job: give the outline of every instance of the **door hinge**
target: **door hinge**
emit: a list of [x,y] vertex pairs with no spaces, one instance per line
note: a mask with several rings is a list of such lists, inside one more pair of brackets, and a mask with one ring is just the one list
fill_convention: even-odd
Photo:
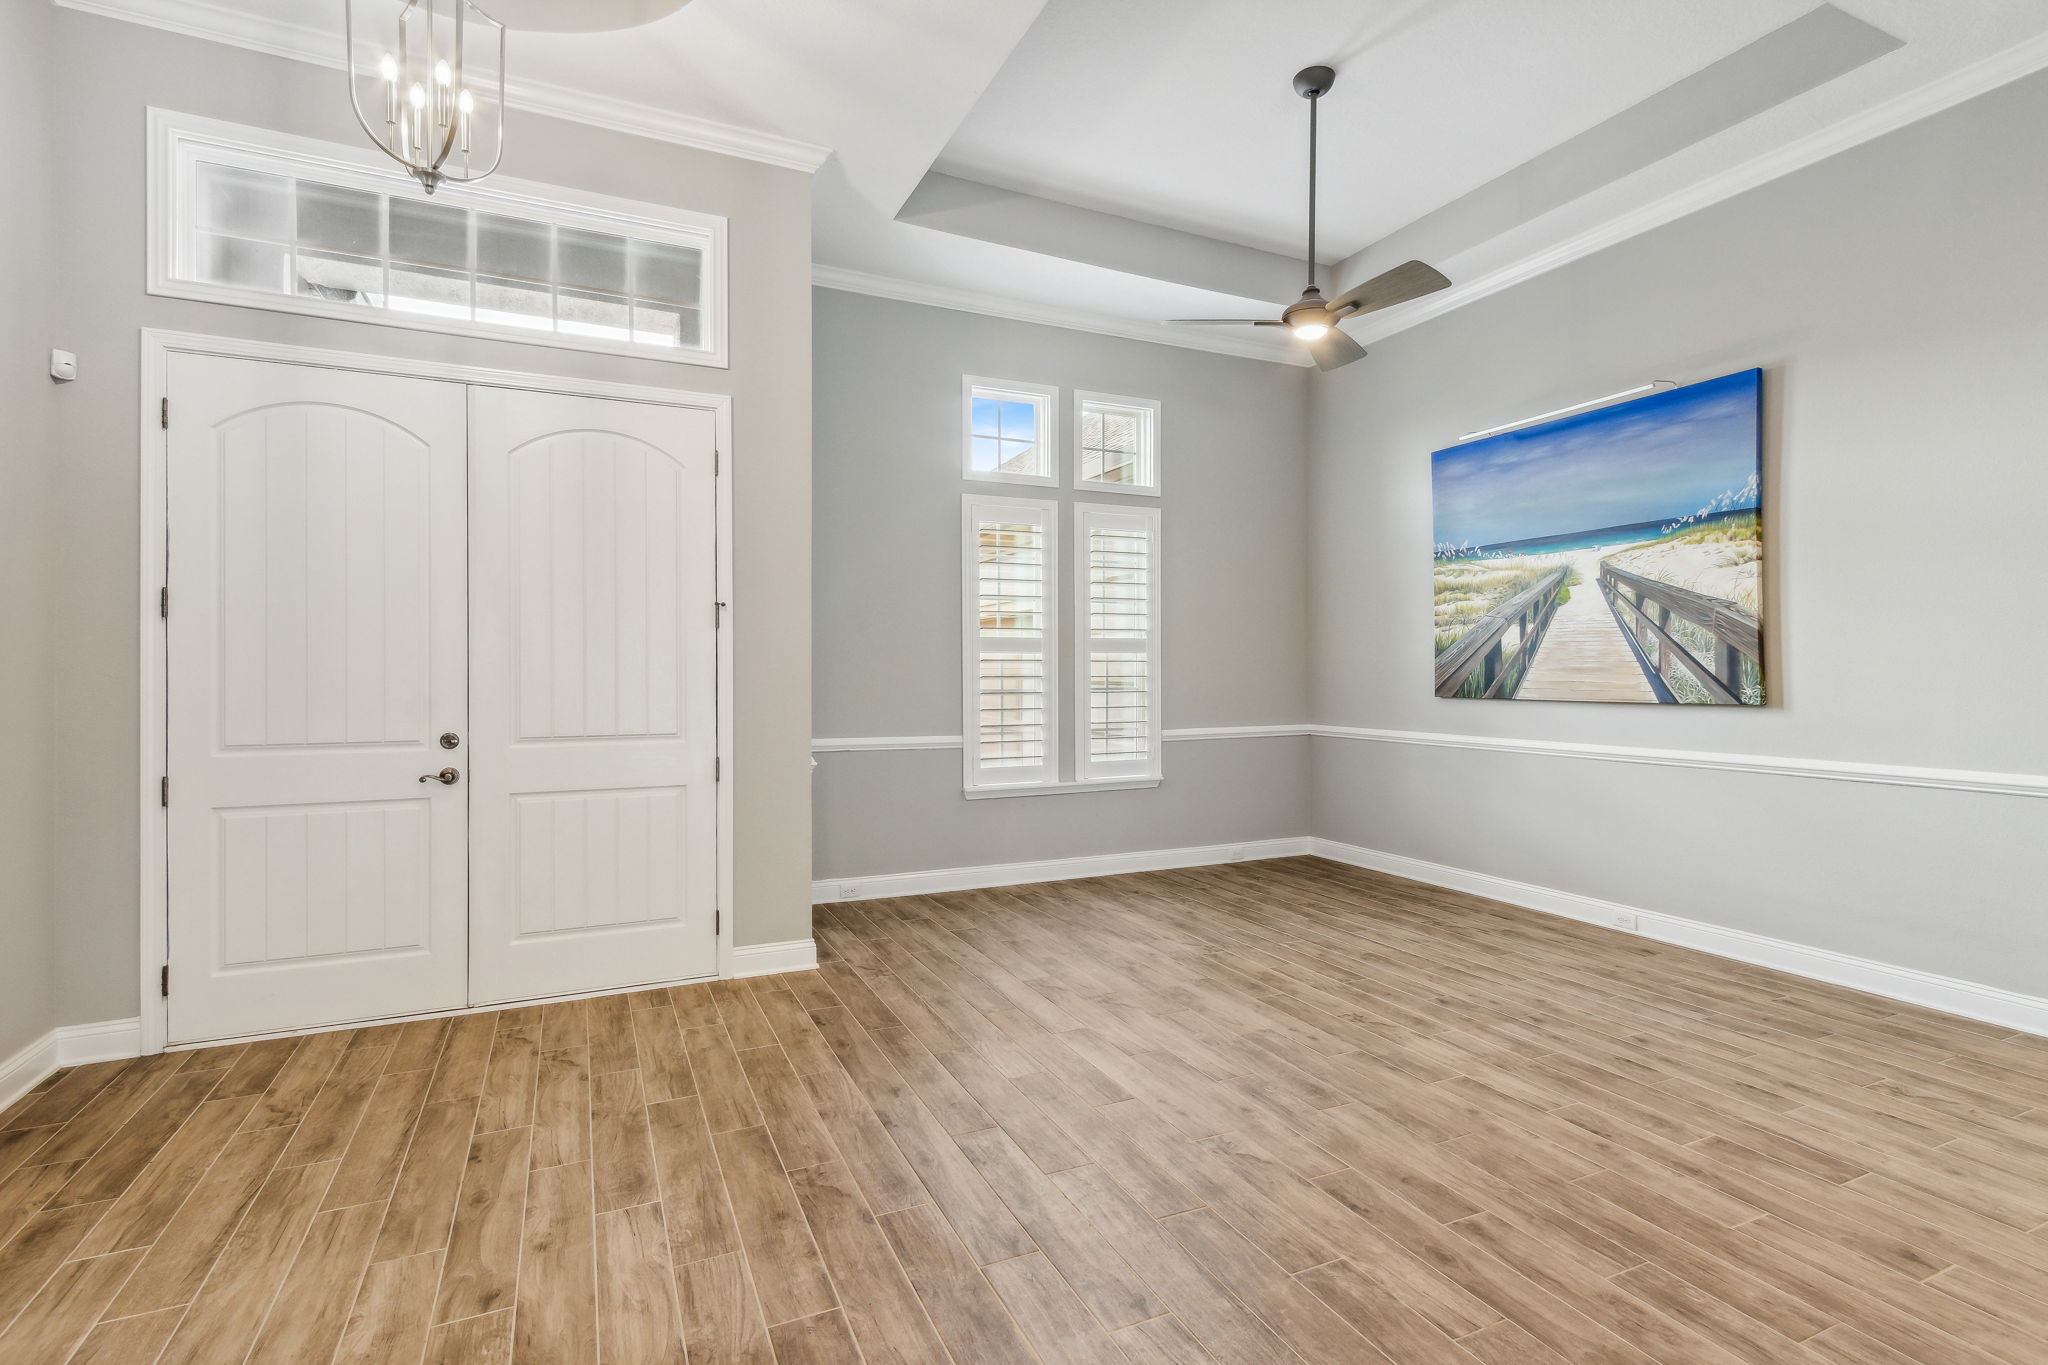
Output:
[[169,802],[169,780],[167,775],[160,779],[160,803],[164,808],[168,808]]
[[160,618],[168,619],[168,609],[169,593],[168,586],[162,586],[160,590],[159,600]]
[[722,463],[722,452],[714,447],[714,477],[718,476],[720,472]]
[[160,427],[167,430],[169,425],[169,400],[166,396],[160,399]]
[[167,998],[170,992],[170,969],[168,964],[164,964],[161,969],[160,982],[160,991],[162,996]]
[[714,910],[714,936],[719,935],[722,929],[722,910]]
[[722,757],[714,756],[714,782],[722,781]]

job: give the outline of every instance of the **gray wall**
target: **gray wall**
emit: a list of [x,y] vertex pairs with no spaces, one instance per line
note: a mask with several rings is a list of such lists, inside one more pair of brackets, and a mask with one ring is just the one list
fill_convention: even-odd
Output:
[[[960,734],[961,728],[960,494],[969,491],[1162,506],[1164,551],[1163,716],[1167,729],[1293,722],[1306,718],[1308,627],[1305,542],[1307,373],[1302,369],[822,289],[816,292],[815,732],[820,738]],[[959,751],[820,753],[815,792],[819,879],[1299,835],[1307,826],[1304,740],[1283,738],[1172,742],[1164,750],[1165,782],[1157,789],[965,800]],[[968,482],[961,477],[961,381],[964,373],[1061,387],[1061,483],[1070,485],[1072,392],[1075,388],[1162,400],[1162,499]]]
[[52,233],[49,143],[38,131],[47,125],[53,12],[47,4],[11,3],[0,8],[0,184],[7,185],[8,205],[0,214],[0,461],[0,702],[0,1063],[49,1030],[56,1021],[51,971],[55,959],[50,854],[51,707],[50,506],[58,449],[58,403],[46,373],[48,348],[65,344],[52,333],[56,302],[49,262]]
[[[1320,724],[2035,773],[2047,772],[2048,572],[2039,553],[2048,494],[2048,178],[2041,173],[2041,130],[2048,125],[2048,76],[2035,76],[1394,337],[1364,362],[1313,383],[1314,717]],[[1327,837],[2032,993],[2048,994],[2048,922],[2040,913],[2048,856],[2048,804],[2022,798],[1316,739],[1313,824]],[[1768,372],[1767,526],[1772,707],[1759,711],[1436,700],[1430,693],[1430,453],[1468,430],[1660,377],[1693,380],[1761,363]]]
[[58,214],[66,338],[80,355],[83,377],[63,391],[63,461],[51,520],[58,543],[56,900],[60,925],[58,991],[65,1023],[133,1016],[137,1006],[137,534],[138,329],[168,328],[733,394],[734,402],[735,581],[737,933],[740,944],[809,937],[808,830],[810,379],[808,178],[801,173],[514,112],[504,169],[507,175],[727,215],[730,221],[731,369],[718,370],[150,297],[144,293],[144,110],[150,105],[350,143],[358,137],[337,72],[62,9],[57,15],[55,115],[48,121],[59,162],[79,169],[62,177]]

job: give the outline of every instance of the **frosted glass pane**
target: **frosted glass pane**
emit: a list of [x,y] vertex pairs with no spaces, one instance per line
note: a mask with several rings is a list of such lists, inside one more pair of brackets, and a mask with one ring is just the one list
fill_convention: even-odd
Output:
[[565,228],[557,230],[557,265],[559,282],[568,287],[624,294],[627,290],[627,243],[624,238]]
[[480,274],[535,281],[547,281],[550,271],[552,230],[549,225],[489,215],[479,215],[477,221],[477,268]]
[[198,235],[193,240],[193,264],[196,278],[207,283],[274,293],[286,293],[290,251],[288,247],[273,243],[218,236]]
[[390,203],[390,251],[393,260],[460,270],[468,269],[468,211],[403,199],[392,199]]
[[297,239],[302,247],[359,255],[375,255],[382,251],[381,230],[383,196],[368,192],[302,181],[296,183],[297,213]]
[[196,166],[197,225],[201,230],[287,243],[292,237],[292,183],[288,178],[202,162]]
[[636,241],[631,244],[633,292],[642,298],[694,306],[700,299],[701,254],[696,250],[667,244]]
[[526,281],[479,276],[476,282],[476,322],[548,331],[553,331],[553,308],[551,292],[546,285]]
[[390,293],[389,306],[395,310],[422,313],[440,317],[466,319],[470,316],[469,279],[465,273],[427,269],[394,263],[390,273]]
[[562,334],[589,336],[620,340],[630,338],[632,305],[624,297],[562,290],[558,302],[558,329]]
[[639,343],[667,346],[698,347],[702,315],[695,309],[673,307],[665,304],[636,300],[633,310],[633,339]]
[[335,254],[301,252],[298,259],[296,289],[300,294],[332,302],[381,306],[384,289],[383,268],[381,259]]

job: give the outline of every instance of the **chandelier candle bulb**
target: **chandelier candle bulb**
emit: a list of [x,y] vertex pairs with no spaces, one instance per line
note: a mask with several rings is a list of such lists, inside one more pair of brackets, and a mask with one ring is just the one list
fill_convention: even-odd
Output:
[[385,84],[386,104],[385,122],[387,126],[387,141],[395,137],[395,130],[398,118],[398,89],[399,71],[397,61],[387,51],[380,60],[380,74]]

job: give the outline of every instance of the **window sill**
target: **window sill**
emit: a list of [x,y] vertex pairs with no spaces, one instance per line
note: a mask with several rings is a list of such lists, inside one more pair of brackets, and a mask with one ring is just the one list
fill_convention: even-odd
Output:
[[971,800],[1004,797],[1020,797],[1136,789],[1158,787],[1163,779],[1156,777],[1120,779],[968,789],[963,791],[964,798]]

